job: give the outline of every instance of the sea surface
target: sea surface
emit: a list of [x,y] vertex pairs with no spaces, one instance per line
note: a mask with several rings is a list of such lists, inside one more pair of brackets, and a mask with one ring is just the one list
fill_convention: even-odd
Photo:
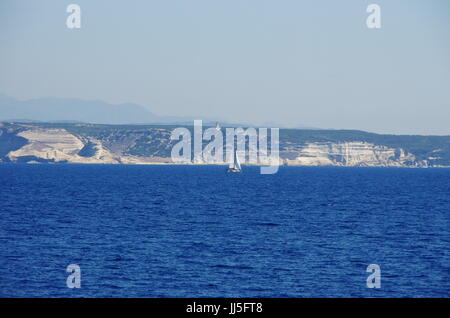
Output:
[[[71,165],[67,164],[40,165],[0,164],[0,296],[5,297],[450,297],[450,169],[360,168],[316,167],[281,167],[276,175],[260,175],[258,167],[245,167],[242,174],[226,174],[225,167],[213,166]],[[81,269],[81,288],[67,288],[68,264],[78,264]],[[369,274],[366,270],[371,263],[381,267],[381,288],[368,288],[366,282]]]

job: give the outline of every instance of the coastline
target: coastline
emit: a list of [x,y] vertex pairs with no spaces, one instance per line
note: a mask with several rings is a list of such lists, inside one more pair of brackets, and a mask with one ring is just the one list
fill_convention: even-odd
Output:
[[[151,162],[65,162],[61,161],[55,162],[44,162],[30,161],[26,162],[0,161],[0,165],[4,164],[17,165],[89,165],[121,165],[125,166],[129,165],[136,166],[208,166],[216,166],[227,167],[228,163],[185,163],[163,162],[159,162],[155,161]],[[306,168],[310,167],[313,168],[322,167],[327,168],[331,167],[346,168],[396,168],[419,169],[448,169],[450,166],[439,165],[433,166],[418,166],[396,165],[311,165],[289,164],[283,164],[278,167],[293,167]],[[270,165],[258,164],[240,164],[244,167],[266,167]]]

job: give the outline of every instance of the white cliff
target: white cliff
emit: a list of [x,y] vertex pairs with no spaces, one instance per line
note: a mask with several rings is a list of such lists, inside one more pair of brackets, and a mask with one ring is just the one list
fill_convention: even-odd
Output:
[[81,140],[72,134],[68,133],[65,129],[50,129],[35,128],[18,133],[18,136],[25,138],[29,143],[17,150],[9,153],[8,158],[12,161],[17,161],[18,158],[23,157],[35,157],[39,159],[49,160],[55,162],[63,162],[65,161],[75,163],[118,163],[118,160],[114,158],[114,156],[100,145],[99,149],[95,156],[86,158],[78,154],[85,145]]
[[[92,137],[84,138],[78,137],[64,129],[56,129],[34,128],[20,132],[17,135],[26,139],[29,143],[17,150],[9,152],[7,156],[12,162],[16,162],[19,158],[24,157],[35,158],[39,160],[54,162],[82,163],[101,164],[158,164],[170,162],[167,158],[153,157],[145,157],[128,155],[124,155],[120,153],[114,153],[107,149],[99,140]],[[79,154],[88,142],[94,145],[96,150],[94,155],[87,157]],[[36,160],[30,159],[31,163]]]
[[326,142],[306,143],[297,147],[288,149],[291,159],[285,159],[286,165],[317,166],[325,166],[329,165],[340,166],[393,166],[416,165],[422,165],[425,163],[419,163],[413,164],[416,160],[415,156],[411,154],[407,154],[402,148],[396,149],[364,142],[342,142],[338,143]]

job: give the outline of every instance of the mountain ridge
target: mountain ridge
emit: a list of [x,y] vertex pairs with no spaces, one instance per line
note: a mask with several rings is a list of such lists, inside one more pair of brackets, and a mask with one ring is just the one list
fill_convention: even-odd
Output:
[[[81,123],[127,125],[132,124],[136,125],[155,124],[170,124],[187,125],[192,124],[193,120],[197,119],[200,117],[187,116],[171,116],[157,115],[150,111],[147,107],[131,102],[118,104],[113,104],[100,100],[91,100],[76,98],[67,98],[53,97],[37,98],[25,100],[18,100],[6,95],[0,94],[0,121],[6,122],[51,123]],[[232,126],[256,126],[253,124],[218,120],[223,123]],[[201,117],[204,119],[204,123],[215,124],[217,119]],[[270,122],[263,125],[269,127],[286,127],[276,123]],[[317,129],[313,127],[306,127],[300,125],[294,128]]]

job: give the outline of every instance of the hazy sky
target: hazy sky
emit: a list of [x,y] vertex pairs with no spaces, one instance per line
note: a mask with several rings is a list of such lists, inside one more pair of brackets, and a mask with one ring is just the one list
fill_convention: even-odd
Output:
[[[245,121],[261,124],[267,122],[328,128],[358,129],[383,133],[450,134],[450,0],[371,0],[309,0],[189,0],[129,1],[97,0],[47,1],[0,0],[0,93],[20,99],[44,97],[71,97],[102,100],[113,103],[133,102],[144,105],[156,114],[216,118],[231,121]],[[371,2],[381,5],[382,29],[368,29],[366,25],[366,8]],[[67,29],[66,24],[66,6],[72,3],[79,4],[82,10],[81,29]]]

